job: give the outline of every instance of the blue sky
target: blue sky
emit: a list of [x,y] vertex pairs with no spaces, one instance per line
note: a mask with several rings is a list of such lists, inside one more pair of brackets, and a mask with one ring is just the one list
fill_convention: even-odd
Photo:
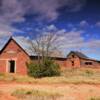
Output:
[[2,38],[7,36],[7,37],[12,35],[13,36],[19,36],[17,37],[21,38],[25,37],[27,39],[29,39],[31,35],[32,36],[35,38],[36,35],[43,32],[55,32],[55,34],[59,33],[62,34],[61,41],[65,42],[61,50],[63,51],[64,55],[66,55],[69,51],[74,50],[80,51],[84,53],[90,57],[97,59],[100,59],[100,0],[1,0],[0,3],[0,37]]

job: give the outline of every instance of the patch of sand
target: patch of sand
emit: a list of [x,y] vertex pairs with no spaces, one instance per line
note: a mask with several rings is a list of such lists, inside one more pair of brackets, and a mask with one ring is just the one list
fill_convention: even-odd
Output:
[[[0,91],[1,91],[6,94],[0,95],[0,100],[18,100],[10,95],[14,90],[22,88],[29,89],[34,89],[50,91],[56,91],[64,95],[65,96],[61,99],[59,100],[89,100],[89,98],[94,97],[100,97],[100,85],[96,85],[82,84],[76,84],[78,85],[72,84],[50,84],[52,85],[48,84],[29,84],[13,83],[0,83]],[[9,95],[6,95],[7,94]]]

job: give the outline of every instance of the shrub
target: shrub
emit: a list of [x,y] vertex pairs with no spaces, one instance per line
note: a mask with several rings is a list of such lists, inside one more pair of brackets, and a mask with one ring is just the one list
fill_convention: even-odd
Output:
[[41,75],[40,76],[41,72],[40,74],[41,70],[40,71],[41,67],[40,69],[41,66],[39,64],[35,64],[32,62],[27,64],[28,71],[28,75],[31,76],[36,77],[40,77]]
[[35,64],[32,62],[27,64],[28,69],[28,73],[31,77],[32,76],[36,78],[45,77],[49,76],[47,77],[55,76],[59,76],[60,74],[60,68],[58,64],[54,63],[54,61],[50,59],[45,59],[43,63],[39,64]]
[[50,76],[48,77],[55,76],[59,76],[60,74],[60,68],[58,64],[54,63],[54,61],[49,59],[47,59],[43,62],[45,63],[41,66],[43,66],[42,69],[43,76]]

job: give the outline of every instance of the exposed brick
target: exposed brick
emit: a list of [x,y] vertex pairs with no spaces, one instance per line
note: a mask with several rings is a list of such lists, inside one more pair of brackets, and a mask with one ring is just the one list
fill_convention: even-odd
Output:
[[15,60],[16,66],[16,73],[23,74],[23,75],[27,74],[27,69],[26,62],[30,61],[29,60],[29,56],[15,43],[12,39],[10,43],[9,43],[1,54],[0,57],[0,72],[9,72],[9,61],[11,60]]

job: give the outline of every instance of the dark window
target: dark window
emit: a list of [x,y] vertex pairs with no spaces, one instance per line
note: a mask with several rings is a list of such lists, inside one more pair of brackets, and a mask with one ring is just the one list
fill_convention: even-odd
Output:
[[92,62],[85,62],[85,65],[92,65]]
[[73,59],[75,56],[76,55],[72,55]]
[[13,61],[9,61],[10,65],[9,68],[10,66],[10,71],[9,69],[10,73],[15,73],[15,61],[11,60]]
[[74,61],[72,61],[72,66],[74,66]]
[[92,65],[92,62],[87,63],[90,65]]

